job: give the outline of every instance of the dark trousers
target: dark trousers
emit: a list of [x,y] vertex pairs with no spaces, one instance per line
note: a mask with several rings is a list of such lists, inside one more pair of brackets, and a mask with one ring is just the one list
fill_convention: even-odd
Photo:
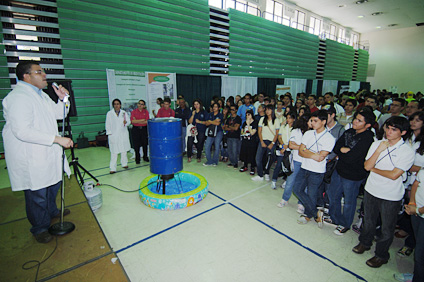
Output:
[[188,137],[187,146],[187,154],[188,158],[191,158],[193,154],[192,152],[193,144],[196,144],[197,154],[197,159],[201,159],[203,149],[205,140],[205,133],[203,132],[198,132],[198,134],[196,137],[198,142],[196,143],[194,143],[194,137]]
[[143,147],[143,158],[145,159],[149,156],[147,155],[148,143],[148,135],[147,126],[134,126],[132,129],[132,136],[133,144],[135,152],[135,159],[136,163],[140,163],[140,147]]
[[391,201],[378,198],[365,191],[364,196],[364,226],[359,237],[359,241],[365,246],[370,247],[375,236],[377,221],[381,214],[381,236],[376,242],[375,256],[384,260],[388,260],[390,256],[388,251],[393,240],[397,219],[397,215],[400,209],[401,201]]
[[417,216],[411,216],[411,220],[414,231],[416,242],[414,258],[414,276],[412,281],[415,282],[419,282],[424,281],[424,218]]
[[51,219],[59,213],[59,211],[56,205],[56,199],[57,193],[60,187],[62,182],[61,181],[57,183],[46,188],[40,189],[35,191],[29,190],[24,190],[27,217],[32,226],[30,232],[35,235],[47,231],[50,225]]

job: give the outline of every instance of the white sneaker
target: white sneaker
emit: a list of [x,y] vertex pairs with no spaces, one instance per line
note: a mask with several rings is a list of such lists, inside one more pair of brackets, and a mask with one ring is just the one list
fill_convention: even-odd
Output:
[[297,213],[302,214],[304,214],[304,210],[305,210],[304,206],[302,204],[298,204],[297,211]]
[[271,186],[272,189],[276,189],[276,182],[272,181]]
[[299,219],[297,221],[298,224],[307,224],[310,220],[311,219],[303,215],[301,215]]
[[284,207],[288,204],[288,202],[282,199],[277,205],[277,207],[283,208]]
[[286,185],[286,181],[285,181],[281,184],[281,188],[285,189]]
[[270,179],[269,174],[265,174],[265,179],[266,181],[270,181]]
[[250,178],[254,181],[263,181],[263,177],[261,177],[258,175],[256,176],[252,178]]

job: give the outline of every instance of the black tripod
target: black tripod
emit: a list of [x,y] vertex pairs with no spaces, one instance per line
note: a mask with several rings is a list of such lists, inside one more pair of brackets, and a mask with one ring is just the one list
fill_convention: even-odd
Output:
[[[96,183],[99,183],[98,179],[91,174],[91,173],[80,164],[78,160],[78,157],[75,157],[74,147],[71,147],[71,155],[72,159],[69,164],[73,167],[74,173],[82,187],[84,184],[84,180],[82,175],[80,169],[84,171],[84,173],[88,174],[92,179],[96,181]],[[68,132],[66,136],[73,140],[71,128],[69,114],[66,118],[66,125],[65,130]]]

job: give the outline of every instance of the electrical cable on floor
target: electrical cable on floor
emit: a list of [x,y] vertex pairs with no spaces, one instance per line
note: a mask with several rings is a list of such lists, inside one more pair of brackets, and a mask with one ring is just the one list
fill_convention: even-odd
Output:
[[153,181],[155,182],[151,182],[144,186],[135,190],[124,190],[109,184],[99,184],[96,186],[106,186],[111,187],[119,191],[127,193],[138,192],[139,190],[144,188],[156,182],[159,182],[160,184],[160,181]]
[[[57,248],[58,244],[58,240],[57,235],[55,238],[56,244],[53,250],[47,258],[40,262],[41,261],[35,260],[31,260],[26,262],[22,265],[22,269],[27,270],[33,269],[33,268],[37,267],[36,275],[35,276],[35,280],[33,281],[37,281],[39,270],[40,266],[45,262],[53,255]],[[26,266],[27,264],[31,264],[29,263],[35,263],[34,265],[30,266]]]

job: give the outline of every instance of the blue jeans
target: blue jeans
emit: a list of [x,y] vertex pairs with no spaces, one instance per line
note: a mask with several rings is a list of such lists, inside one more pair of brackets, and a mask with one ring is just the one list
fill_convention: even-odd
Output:
[[[223,136],[223,131],[218,131],[216,137],[210,137],[208,136],[206,140],[206,146],[205,151],[207,160],[206,164],[216,164],[217,166],[219,159],[219,154],[220,144],[222,140]],[[213,157],[211,155],[212,144],[216,145],[215,146]]]
[[[353,181],[355,180],[349,180],[342,177],[337,173],[337,170],[334,170],[331,180],[331,184],[327,190],[330,202],[329,213],[332,220],[337,224],[349,228],[351,227],[355,214],[356,208],[357,198],[359,191],[360,186],[363,180]],[[344,200],[343,215],[341,209],[341,199],[344,194]]]
[[287,177],[283,195],[282,198],[283,200],[287,201],[290,199],[293,189],[296,178],[300,170],[301,166],[301,162],[293,161],[293,173],[289,176]]
[[239,138],[228,138],[227,140],[228,148],[228,152],[229,156],[230,164],[234,165],[238,164],[239,156],[238,151],[240,140]]
[[364,245],[371,248],[375,234],[377,222],[380,214],[381,216],[381,236],[376,243],[375,256],[384,260],[388,260],[390,257],[388,250],[393,240],[397,219],[397,215],[401,206],[401,201],[391,201],[378,198],[365,191],[364,194],[364,226],[359,237],[359,241]]
[[315,218],[317,214],[317,209],[316,205],[317,199],[318,189],[324,177],[324,173],[319,173],[313,172],[300,168],[299,172],[296,177],[294,185],[294,191],[305,208],[305,215],[309,218]]
[[417,216],[411,216],[412,225],[413,227],[416,240],[416,243],[414,255],[414,276],[412,281],[415,282],[424,281],[424,218]]
[[62,182],[61,181],[57,183],[46,188],[34,191],[30,190],[24,190],[27,217],[32,226],[30,230],[32,234],[36,235],[45,231],[47,231],[50,226],[51,219],[59,213],[59,211],[56,205],[56,196]]
[[[269,174],[269,171],[274,159],[274,150],[276,146],[275,143],[272,148],[273,149],[268,149],[270,148],[266,147],[265,148],[261,146],[261,142],[259,142],[257,151],[256,156],[256,160],[257,170],[258,176],[263,177],[265,171],[265,173],[265,174]],[[268,155],[267,159],[267,163],[264,172],[262,161],[263,157],[266,153]],[[266,140],[264,140],[264,142],[267,146],[272,143],[272,141]]]
[[229,156],[228,151],[228,147],[226,148],[224,148],[222,142],[221,144],[221,157],[224,158],[228,158]]

